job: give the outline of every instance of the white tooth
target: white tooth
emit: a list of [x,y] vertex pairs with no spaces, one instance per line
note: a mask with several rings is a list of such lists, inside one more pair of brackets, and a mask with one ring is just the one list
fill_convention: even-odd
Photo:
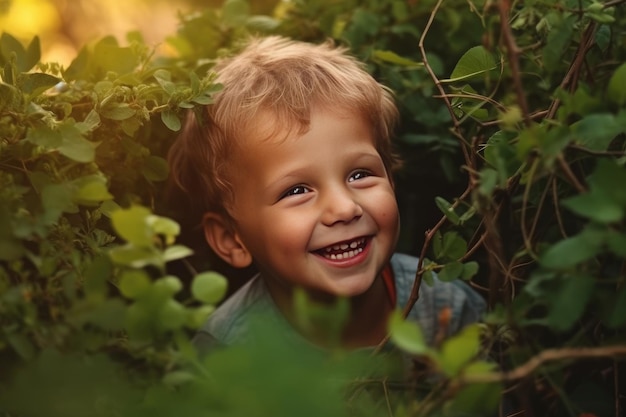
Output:
[[341,249],[340,248],[340,246],[338,245],[334,245],[332,248],[332,249],[337,250]]
[[349,251],[348,253],[350,258],[355,256],[355,252],[353,251]]
[[331,260],[336,260],[337,258],[335,254],[331,254],[330,257]]
[[350,248],[355,249],[358,245],[359,244],[355,241],[353,241],[352,243],[351,241]]
[[344,243],[345,244],[341,244],[340,246],[341,250],[345,250],[348,249],[349,245]]
[[360,253],[364,250],[361,248],[359,248],[358,251]]

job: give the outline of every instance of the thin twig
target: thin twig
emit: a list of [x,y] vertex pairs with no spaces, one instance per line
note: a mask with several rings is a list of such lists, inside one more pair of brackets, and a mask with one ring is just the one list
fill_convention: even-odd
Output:
[[545,187],[540,198],[533,221],[529,234],[529,238],[531,239],[534,237],[535,233],[545,202],[550,187],[549,183]]
[[558,192],[557,187],[557,183],[556,178],[552,178],[552,188],[553,202],[555,209],[555,213],[560,232],[564,238],[568,237],[567,233],[565,230],[564,224],[560,212],[560,208]]
[[520,216],[521,218],[521,229],[524,245],[528,253],[531,257],[536,258],[537,256],[534,251],[532,246],[532,236],[529,236],[526,225],[526,212],[531,188],[532,188],[533,181],[536,170],[539,163],[539,159],[535,159],[532,164],[528,173],[528,177],[525,189],[523,194],[521,212]]
[[594,156],[612,156],[621,157],[626,156],[626,152],[622,151],[597,151],[577,145],[568,145],[568,148],[588,154]]
[[386,378],[380,383],[382,383],[384,395],[385,397],[386,405],[389,417],[393,417],[394,415],[389,396],[389,393],[387,385],[387,378]]
[[576,190],[581,193],[586,192],[586,187],[582,184],[571,170],[568,163],[565,160],[562,153],[558,155],[557,159],[562,170],[569,181]]
[[519,55],[521,52],[516,43],[509,21],[509,17],[511,5],[509,0],[500,0],[498,3],[498,8],[500,15],[502,33],[508,56],[510,69],[518,104],[520,108],[526,126],[531,126],[531,121],[530,114],[522,82],[521,72],[519,66]]
[[444,101],[453,121],[455,129],[459,128],[458,122],[446,93],[441,83],[429,63],[426,52],[424,47],[424,43],[426,36],[430,30],[436,15],[444,0],[438,0],[431,13],[429,19],[421,36],[418,44],[421,54],[423,63],[425,68],[433,80],[437,89],[440,93],[441,97]]

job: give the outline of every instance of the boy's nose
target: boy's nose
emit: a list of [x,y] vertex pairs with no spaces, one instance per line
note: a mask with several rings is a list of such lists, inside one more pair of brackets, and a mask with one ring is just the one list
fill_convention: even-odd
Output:
[[363,208],[349,192],[336,192],[331,193],[326,197],[324,205],[324,212],[322,216],[322,221],[325,225],[330,226],[337,223],[347,223],[359,217],[363,214]]

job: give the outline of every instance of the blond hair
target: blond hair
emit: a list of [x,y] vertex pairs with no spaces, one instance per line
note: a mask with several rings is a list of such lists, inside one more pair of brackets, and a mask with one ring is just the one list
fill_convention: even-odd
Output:
[[388,171],[392,171],[400,164],[391,147],[392,130],[399,116],[391,92],[373,78],[355,58],[346,54],[346,49],[335,46],[330,42],[317,45],[274,36],[250,40],[241,52],[217,64],[214,69],[218,75],[215,81],[223,84],[223,89],[214,95],[214,102],[198,112],[189,112],[183,131],[170,150],[169,157],[172,184],[189,197],[190,207],[196,215],[209,211],[217,212],[228,216],[228,205],[233,201],[234,195],[228,177],[235,168],[229,164],[244,135],[249,134],[260,114],[271,116],[275,133],[296,131],[303,134],[309,128],[311,108],[316,106],[346,110],[359,115],[371,126],[377,149]]

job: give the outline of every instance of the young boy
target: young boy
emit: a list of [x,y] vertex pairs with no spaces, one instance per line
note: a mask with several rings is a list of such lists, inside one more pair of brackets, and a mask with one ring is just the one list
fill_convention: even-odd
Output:
[[[214,102],[197,115],[189,115],[184,131],[169,153],[174,184],[189,194],[197,212],[204,212],[202,223],[207,243],[218,256],[236,269],[255,265],[259,273],[214,311],[194,340],[202,351],[216,345],[231,345],[251,341],[249,324],[259,313],[279,324],[289,342],[325,346],[327,341],[313,333],[303,335],[294,321],[294,290],[301,287],[312,301],[332,304],[339,296],[349,299],[349,316],[340,336],[340,346],[349,349],[376,346],[386,335],[389,314],[407,302],[415,277],[417,258],[393,253],[398,236],[399,218],[391,175],[399,163],[391,148],[391,134],[398,115],[391,93],[371,77],[355,59],[330,44],[315,45],[276,37],[252,40],[239,54],[218,64],[215,69],[224,89],[214,96]],[[446,333],[454,333],[464,325],[478,320],[484,309],[484,301],[465,284],[436,282],[435,286],[424,286],[409,318],[419,322],[429,342],[437,335],[437,316],[442,309],[449,308],[453,314]]]

